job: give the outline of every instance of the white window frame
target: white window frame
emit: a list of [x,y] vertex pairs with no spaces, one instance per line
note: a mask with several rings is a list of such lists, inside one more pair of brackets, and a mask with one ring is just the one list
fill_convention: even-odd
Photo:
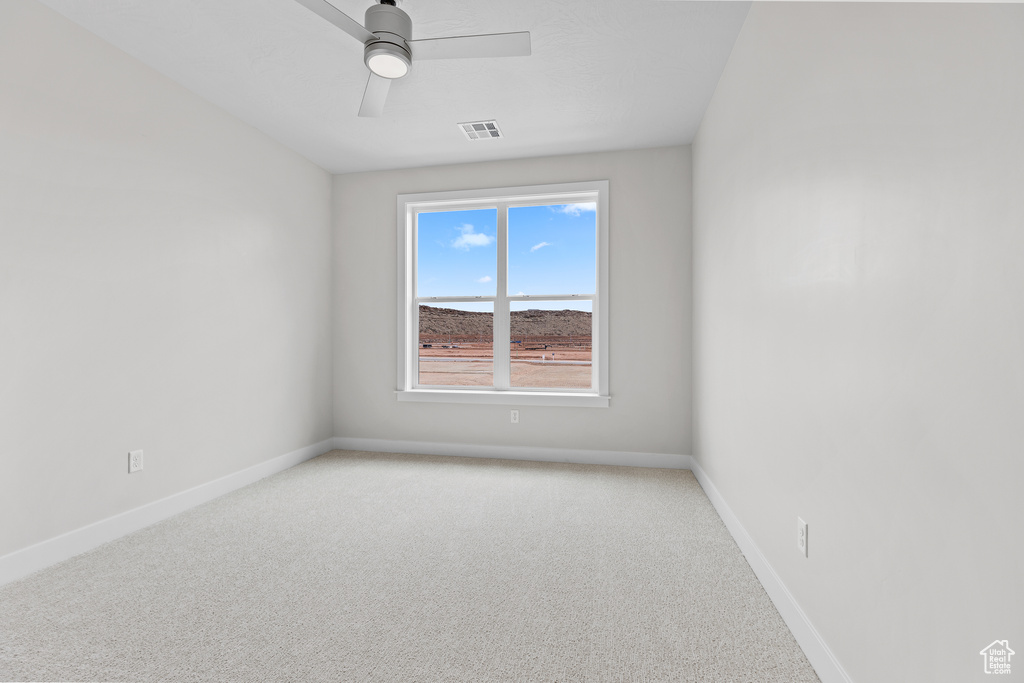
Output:
[[[607,180],[530,186],[397,195],[397,401],[408,401],[585,407],[608,407],[610,402],[608,383],[609,348],[608,343],[608,196],[609,184]],[[509,296],[501,285],[507,281],[507,207],[515,206],[567,204],[576,202],[596,202],[596,292],[592,295]],[[592,300],[592,386],[586,390],[521,388],[508,388],[510,383],[509,316],[502,316],[514,301]],[[497,208],[497,252],[498,284],[495,296],[453,296],[416,298],[416,215],[425,211],[448,211]],[[420,303],[494,302],[494,387],[416,387],[419,348],[418,317]]]

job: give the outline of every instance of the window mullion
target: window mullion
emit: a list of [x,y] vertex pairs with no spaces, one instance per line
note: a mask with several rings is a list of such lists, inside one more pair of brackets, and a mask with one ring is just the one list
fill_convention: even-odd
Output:
[[507,280],[508,246],[507,204],[501,202],[497,208],[497,295],[494,311],[494,343],[493,347],[494,365],[494,385],[496,389],[508,389],[510,385],[510,321]]
[[399,376],[404,390],[419,384],[419,306],[416,300],[418,296],[418,265],[417,261],[418,239],[418,213],[407,211],[407,222],[412,224],[404,237],[406,252],[403,267],[407,270],[409,279],[404,284],[404,290],[401,294],[407,301],[404,313],[405,332],[404,355],[404,372]]

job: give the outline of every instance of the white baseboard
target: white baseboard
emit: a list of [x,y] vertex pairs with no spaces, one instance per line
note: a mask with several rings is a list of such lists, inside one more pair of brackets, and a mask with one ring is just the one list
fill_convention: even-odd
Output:
[[283,455],[215,480],[99,521],[0,557],[0,586],[148,526],[327,452],[332,449],[333,439],[329,439]]
[[741,550],[759,580],[823,683],[853,683],[852,679],[842,666],[749,534],[744,528],[695,458],[691,458],[691,470]]
[[602,465],[631,466],[671,469],[689,469],[690,459],[689,455],[554,448],[461,444],[344,437],[335,437],[333,448],[343,450],[453,456]]

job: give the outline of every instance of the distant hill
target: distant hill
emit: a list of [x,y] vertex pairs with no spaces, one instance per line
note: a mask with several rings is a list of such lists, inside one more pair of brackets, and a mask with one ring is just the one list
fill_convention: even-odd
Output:
[[[513,339],[523,336],[532,337],[590,337],[592,327],[592,313],[575,310],[545,310],[531,309],[526,311],[515,311],[511,313],[511,329]],[[420,305],[420,336],[465,338],[491,336],[492,332],[492,314],[473,312]]]
[[513,339],[521,335],[532,337],[537,336],[564,337],[570,336],[577,337],[590,337],[592,329],[592,313],[576,310],[545,310],[531,309],[511,313],[511,332]]

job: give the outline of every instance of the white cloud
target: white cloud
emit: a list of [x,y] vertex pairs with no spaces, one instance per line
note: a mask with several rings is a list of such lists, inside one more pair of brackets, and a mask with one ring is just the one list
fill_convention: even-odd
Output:
[[492,278],[489,276],[484,276],[476,280],[477,283],[484,283],[491,282]]
[[530,251],[533,252],[547,246],[551,246],[551,244],[545,241],[543,241],[531,247]]
[[596,202],[588,202],[586,203],[574,203],[551,207],[551,210],[555,212],[574,216],[578,216],[585,212],[596,212]]
[[517,292],[516,296],[525,296],[525,293],[521,291]]
[[451,245],[454,248],[468,251],[471,247],[486,246],[494,241],[496,237],[480,233],[475,233],[473,225],[467,224],[458,227],[462,234],[454,240]]

